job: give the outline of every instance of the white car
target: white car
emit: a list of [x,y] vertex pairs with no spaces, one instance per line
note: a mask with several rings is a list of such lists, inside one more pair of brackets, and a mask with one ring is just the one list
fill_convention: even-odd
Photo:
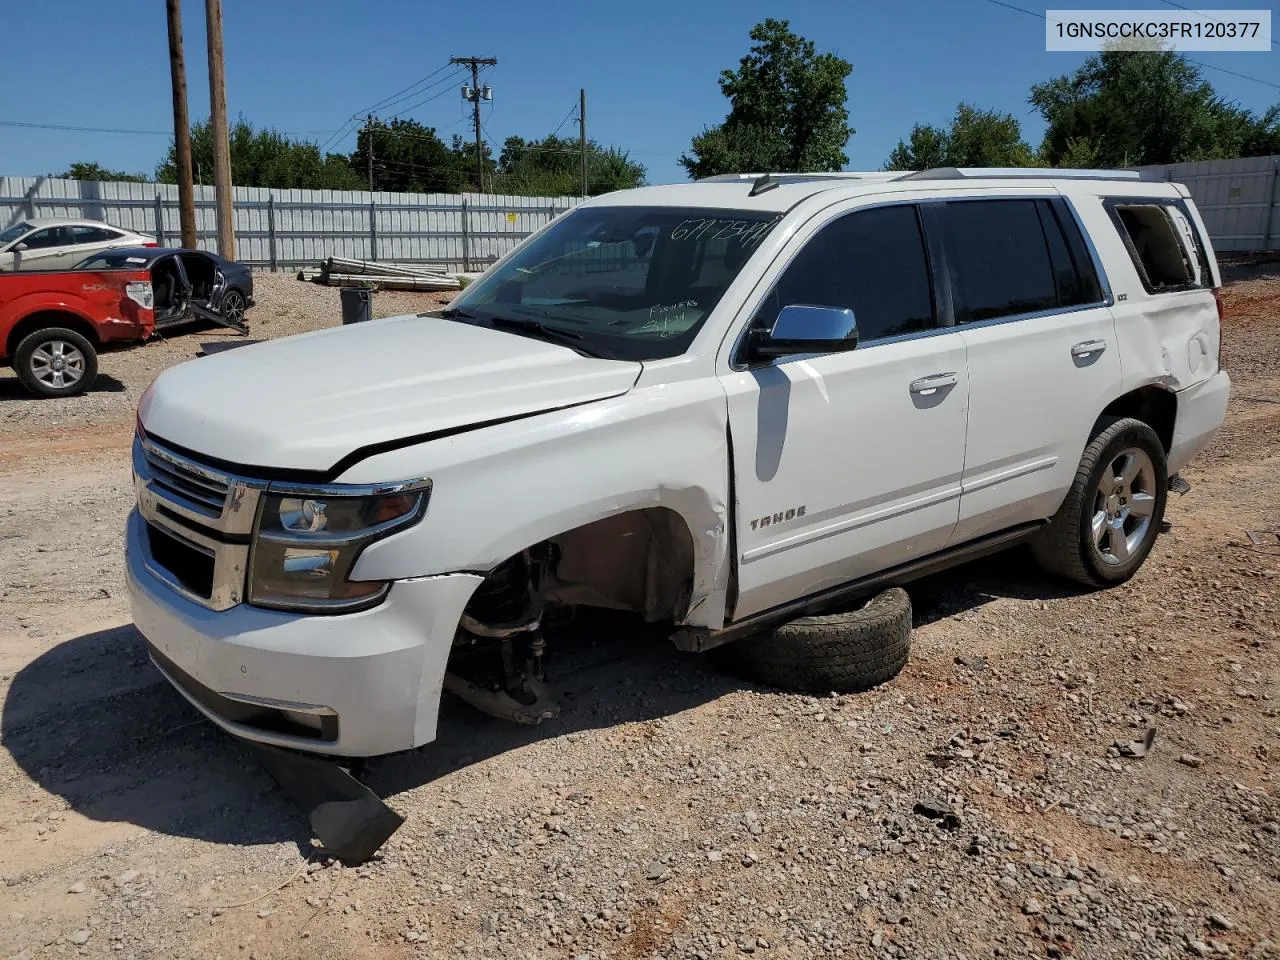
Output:
[[28,218],[14,223],[0,232],[0,271],[45,271],[70,269],[90,255],[112,248],[123,247],[158,246],[155,238],[97,221],[54,218]]
[[[495,714],[530,723],[554,714],[553,689],[541,676],[544,610],[583,605],[621,609],[670,626],[677,646],[702,650],[736,638],[761,669],[852,690],[890,677],[906,659],[906,634],[862,629],[880,606],[776,625],[854,602],[979,554],[1025,542],[1046,569],[1098,589],[1128,580],[1152,550],[1177,473],[1223,423],[1230,381],[1220,366],[1219,272],[1202,222],[1184,186],[1102,171],[943,170],[911,174],[765,175],[635,189],[595,198],[559,217],[498,262],[437,317],[400,316],[260,343],[183,364],[160,375],[141,400],[132,457],[138,502],[127,523],[127,567],[135,622],[164,676],[213,722],[244,738],[320,753],[363,757],[431,742],[443,689]],[[821,626],[838,642],[804,643]]]

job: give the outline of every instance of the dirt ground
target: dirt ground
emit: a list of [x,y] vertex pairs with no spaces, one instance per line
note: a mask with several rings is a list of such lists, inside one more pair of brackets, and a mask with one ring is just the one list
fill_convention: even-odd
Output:
[[[1280,266],[1241,269],[1227,291],[1224,361],[1236,382],[1226,427],[1185,474],[1194,490],[1169,504],[1169,530],[1135,581],[1117,590],[1082,594],[1040,575],[1016,552],[916,584],[913,660],[897,680],[861,696],[804,697],[745,684],[718,670],[714,660],[679,654],[656,632],[604,615],[579,621],[549,666],[565,712],[539,729],[517,729],[447,703],[437,745],[371,764],[368,782],[408,819],[377,860],[352,870],[316,855],[305,820],[244,747],[199,718],[152,670],[130,619],[122,579],[122,524],[132,502],[127,459],[134,404],[152,376],[223,333],[204,329],[102,360],[103,384],[82,399],[37,402],[0,382],[0,957],[410,958],[889,957],[907,958],[1277,956],[1280,937],[1280,365]],[[276,336],[337,321],[337,292],[265,276],[250,320],[254,336]],[[434,297],[377,294],[378,313],[429,309]],[[1112,742],[1138,740],[1154,726],[1155,746],[1143,760],[1117,755]],[[935,798],[950,804],[959,820],[931,820],[917,804]]]

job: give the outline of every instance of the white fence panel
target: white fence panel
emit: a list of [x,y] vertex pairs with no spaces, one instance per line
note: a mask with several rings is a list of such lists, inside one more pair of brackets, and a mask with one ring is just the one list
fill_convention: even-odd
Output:
[[1253,252],[1280,249],[1280,156],[1267,156],[1146,166],[1139,168],[1147,178],[1168,180],[1185,183],[1204,221],[1216,252]]
[[[314,264],[329,256],[436,264],[448,269],[478,269],[495,260],[555,216],[581,202],[576,197],[520,197],[472,194],[456,195],[234,187],[233,216],[238,260],[257,266],[285,269]],[[23,218],[62,217],[93,219],[154,236],[163,244],[176,245],[181,241],[177,185],[152,183],[75,181],[47,178],[0,177],[0,229]],[[216,215],[213,186],[195,187],[198,247],[216,250]]]

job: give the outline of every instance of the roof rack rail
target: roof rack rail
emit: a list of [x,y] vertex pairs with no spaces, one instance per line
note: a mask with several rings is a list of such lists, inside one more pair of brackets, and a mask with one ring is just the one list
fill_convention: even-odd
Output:
[[1021,167],[1009,168],[977,168],[939,167],[897,175],[895,180],[945,180],[999,178],[1068,179],[1097,180],[1142,180],[1142,172],[1135,169],[1093,169]]
[[783,183],[797,183],[826,180],[859,180],[871,182],[891,181],[901,177],[901,171],[836,171],[834,172],[780,172],[723,174],[700,178],[696,182],[704,183],[721,182],[739,182],[758,181],[766,177],[772,182]]

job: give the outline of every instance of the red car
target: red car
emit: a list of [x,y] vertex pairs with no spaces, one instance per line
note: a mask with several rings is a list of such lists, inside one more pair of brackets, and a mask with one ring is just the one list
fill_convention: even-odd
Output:
[[143,341],[154,331],[201,318],[247,334],[244,313],[253,303],[253,279],[249,267],[203,251],[150,248],[120,248],[97,253],[66,272],[0,272],[0,363],[9,362],[30,392],[47,397],[75,395],[88,388],[97,374],[97,352],[106,344]]
[[97,351],[108,342],[139,342],[151,335],[155,324],[154,297],[150,272],[145,269],[125,270],[0,273],[0,363],[10,364],[27,390],[44,397],[70,396],[85,391],[97,376]]

